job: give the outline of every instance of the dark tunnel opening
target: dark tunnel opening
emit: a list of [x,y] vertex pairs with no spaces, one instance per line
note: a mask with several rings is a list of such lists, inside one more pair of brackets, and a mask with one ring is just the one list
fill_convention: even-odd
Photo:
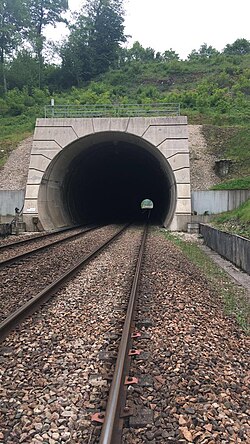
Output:
[[61,150],[57,154],[50,163],[43,176],[38,195],[38,210],[42,225],[45,230],[78,224],[82,225],[100,223],[116,223],[141,221],[141,217],[145,210],[141,208],[141,204],[144,199],[152,200],[153,204],[151,212],[151,222],[169,227],[174,218],[177,201],[177,189],[174,173],[166,158],[160,150],[142,137],[120,131],[96,132],[86,137],[78,138]]
[[167,217],[171,217],[175,203],[175,193],[173,179],[169,171],[167,172],[167,161],[160,160],[149,150],[136,144],[122,140],[115,141],[102,141],[83,150],[73,158],[68,166],[62,185],[62,189],[64,204],[72,222],[77,224],[96,223],[119,223],[133,221],[140,221],[145,210],[141,210],[141,203],[145,198],[150,199],[155,203],[151,213],[151,223],[163,224]]

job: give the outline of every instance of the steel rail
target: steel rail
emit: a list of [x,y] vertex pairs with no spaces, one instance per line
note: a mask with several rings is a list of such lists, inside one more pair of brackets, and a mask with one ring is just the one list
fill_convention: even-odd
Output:
[[129,300],[126,317],[124,324],[121,340],[120,344],[113,378],[110,390],[104,423],[102,429],[100,440],[100,444],[119,444],[121,439],[121,431],[119,426],[120,420],[120,414],[122,394],[125,380],[126,359],[128,354],[129,343],[131,337],[132,323],[134,319],[137,303],[137,299],[143,256],[147,237],[148,225],[147,223],[144,228],[144,229],[134,277]]
[[82,266],[86,264],[98,254],[104,250],[108,246],[127,228],[132,224],[127,224],[120,229],[111,237],[96,248],[90,253],[81,259],[52,283],[28,301],[25,304],[10,315],[3,321],[0,324],[0,342],[2,342],[12,330],[31,314],[35,312],[38,308],[52,297],[56,291],[78,271]]
[[0,261],[0,267],[4,266],[9,265],[17,261],[35,253],[40,252],[45,249],[58,244],[66,242],[67,240],[71,240],[96,229],[101,227],[99,227],[95,226],[81,231],[81,232],[73,234],[62,239],[59,239],[48,244],[40,246],[41,247],[35,248],[34,248],[28,251],[14,256],[5,260]]
[[16,246],[17,246],[30,243],[33,241],[33,242],[38,241],[44,238],[46,239],[47,238],[65,232],[75,229],[80,228],[80,227],[81,226],[77,225],[73,227],[62,228],[57,230],[54,230],[50,232],[36,236],[31,236],[25,239],[22,239],[17,241],[2,245],[0,245],[0,251],[3,250],[10,248],[10,249]]

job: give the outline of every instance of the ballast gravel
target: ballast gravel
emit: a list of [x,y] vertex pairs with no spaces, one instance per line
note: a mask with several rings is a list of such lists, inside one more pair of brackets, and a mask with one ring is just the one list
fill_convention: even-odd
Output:
[[51,243],[57,241],[69,238],[69,237],[78,233],[80,234],[83,230],[81,228],[77,228],[70,231],[55,233],[51,236],[49,236],[44,233],[41,238],[31,237],[27,238],[28,242],[23,244],[21,243],[16,245],[12,245],[8,246],[8,244],[2,246],[2,250],[0,253],[0,261],[7,260],[13,258],[17,255],[22,255],[20,254],[26,253],[30,251],[32,255],[32,250],[41,247],[46,246],[50,247]]
[[[126,425],[123,436],[123,444],[189,443],[202,444],[229,444],[250,443],[250,340],[237,324],[235,320],[224,313],[222,302],[216,293],[211,289],[199,270],[186,259],[178,248],[164,238],[162,234],[154,232],[149,235],[140,290],[138,321],[137,325],[150,338],[134,341],[134,347],[142,350],[142,356],[132,360],[131,375],[139,378],[139,385],[129,387],[127,405],[134,408],[137,413]],[[141,412],[146,412],[153,420],[145,424],[138,419]]]
[[102,242],[108,239],[119,230],[122,226],[111,225],[90,232],[85,234],[81,237],[73,240],[69,240],[65,243],[52,246],[47,250],[43,250],[15,263],[0,269],[0,278],[2,286],[0,301],[0,321],[6,318],[11,312],[16,310],[25,302],[30,299],[61,275],[82,257],[88,254]]
[[[135,341],[133,346],[142,350],[142,355],[132,359],[130,374],[139,378],[139,384],[128,388],[127,406],[133,407],[135,415],[126,420],[123,436],[123,444],[189,443],[200,444],[246,444],[250,442],[250,410],[249,406],[250,340],[233,319],[224,314],[222,302],[208,284],[199,270],[186,259],[178,248],[168,241],[157,230],[152,230],[148,238],[140,290],[137,329],[143,333],[143,338]],[[5,340],[0,350],[1,378],[1,395],[0,443],[25,443],[44,444],[69,443],[98,444],[101,427],[91,422],[92,412],[105,410],[109,388],[108,374],[112,374],[114,361],[103,361],[99,352],[116,351],[119,344],[119,333],[125,313],[123,309],[126,304],[141,234],[135,229],[131,229],[104,253],[92,262],[52,301]],[[143,425],[143,414],[151,418]],[[141,414],[142,423],[137,420]]]
[[114,364],[100,360],[99,353],[111,348],[117,352],[118,342],[115,334],[124,319],[125,312],[122,308],[127,302],[142,233],[141,229],[131,228],[123,234],[100,255],[91,262],[66,286],[58,293],[56,297],[25,322],[5,340],[0,349],[1,377],[0,398],[1,396],[0,443],[46,443],[50,444],[63,443],[98,443],[101,428],[91,423],[91,414],[105,408],[108,394],[108,382],[104,375],[111,372]]

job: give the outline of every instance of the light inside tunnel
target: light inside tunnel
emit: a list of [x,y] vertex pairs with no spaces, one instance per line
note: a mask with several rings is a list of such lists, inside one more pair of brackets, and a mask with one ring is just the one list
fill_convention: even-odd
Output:
[[140,220],[142,213],[141,203],[146,197],[154,203],[151,213],[151,221],[166,225],[173,218],[176,202],[176,190],[174,178],[171,168],[162,154],[148,142],[139,137],[117,132],[108,132],[106,133],[99,133],[78,140],[67,147],[55,157],[45,173],[39,194],[39,207],[46,216],[42,222],[45,228],[74,224],[101,223],[111,223]]
[[154,208],[154,204],[152,200],[147,198],[145,199],[141,202],[141,207],[142,211],[144,209],[150,209],[150,210]]

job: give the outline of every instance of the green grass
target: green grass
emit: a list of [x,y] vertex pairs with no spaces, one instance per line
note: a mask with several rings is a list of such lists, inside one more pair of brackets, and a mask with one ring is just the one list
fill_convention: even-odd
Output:
[[216,291],[216,292],[223,302],[224,308],[226,314],[235,317],[238,323],[244,331],[248,334],[250,333],[250,304],[245,290],[240,288],[234,284],[232,282],[228,275],[201,250],[197,244],[185,241],[179,238],[179,237],[168,232],[164,232],[165,237],[179,247],[187,258],[204,274],[212,289]]
[[210,189],[215,190],[222,190],[249,189],[250,191],[250,176],[246,176],[248,177],[233,179],[226,181],[224,181],[219,184],[215,185]]
[[226,180],[212,189],[250,189],[250,127],[238,126],[222,126],[204,125],[202,131],[207,143],[209,152],[215,155],[219,159],[230,159],[232,162],[229,175],[227,176],[227,180]]
[[1,131],[0,134],[0,168],[4,165],[7,159],[10,154],[17,146],[20,142],[32,134],[33,130],[34,130],[35,118],[33,117],[21,115],[22,116],[8,117],[0,118]]
[[237,208],[231,211],[222,213],[214,217],[211,223],[214,226],[222,230],[245,237],[250,238],[250,199]]

